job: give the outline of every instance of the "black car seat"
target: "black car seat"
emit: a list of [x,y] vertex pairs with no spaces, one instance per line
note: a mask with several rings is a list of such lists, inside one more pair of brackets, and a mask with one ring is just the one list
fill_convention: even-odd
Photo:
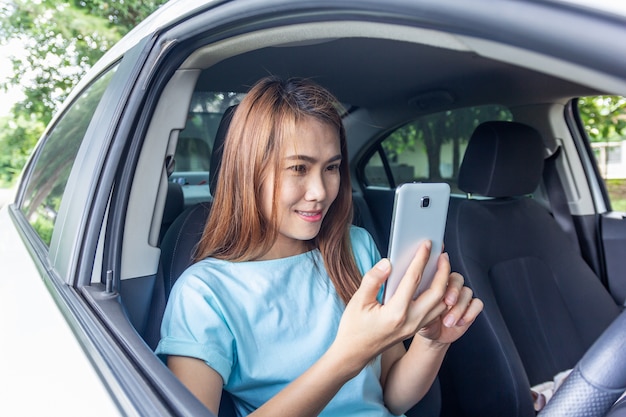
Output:
[[[189,207],[180,214],[172,224],[163,239],[161,246],[161,261],[163,270],[165,286],[165,294],[167,298],[172,287],[176,280],[193,261],[195,248],[201,237],[212,203],[208,201]],[[225,137],[236,106],[230,106],[224,113],[217,130],[209,165],[209,188],[212,195],[216,189]]]
[[182,186],[178,183],[172,182],[168,182],[168,187],[161,225],[159,241],[160,242],[168,229],[175,220],[184,210],[184,196]]
[[582,258],[579,251],[548,210],[530,196],[541,182],[544,160],[544,143],[538,132],[529,126],[514,122],[487,122],[477,127],[470,140],[459,173],[459,188],[468,194],[468,198],[451,198],[445,240],[453,269],[463,274],[467,284],[485,304],[484,310],[465,335],[450,347],[440,373],[444,416],[514,417],[535,415],[530,387],[551,380],[559,372],[573,367],[586,350],[618,314],[620,310],[598,278]]
[[[161,244],[161,266],[163,279],[160,290],[161,294],[157,294],[154,304],[155,308],[151,316],[159,321],[152,323],[150,335],[146,335],[146,339],[152,340],[148,344],[154,348],[158,342],[160,323],[167,298],[176,280],[193,261],[195,249],[202,235],[205,223],[211,210],[211,202],[205,202],[190,207],[181,213],[168,229]],[[224,142],[229,125],[236,106],[232,106],[227,109],[223,116],[217,131],[213,147],[209,171],[209,185],[212,192],[216,189],[221,163]],[[423,400],[407,413],[407,416],[437,417],[440,413],[441,407],[441,399],[439,385],[436,381]],[[235,416],[232,399],[228,393],[223,392],[219,416]],[[365,223],[361,226],[367,227],[367,222],[371,222],[370,215],[362,198],[357,204],[355,219]]]

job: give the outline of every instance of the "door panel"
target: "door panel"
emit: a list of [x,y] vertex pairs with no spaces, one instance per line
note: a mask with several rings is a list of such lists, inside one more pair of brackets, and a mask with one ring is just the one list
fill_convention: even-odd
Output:
[[602,241],[602,246],[604,254],[606,269],[606,273],[609,289],[614,298],[619,304],[623,304],[626,299],[626,260],[626,219],[622,213],[614,212],[600,216],[600,226]]
[[[591,96],[572,101],[568,110],[574,113],[574,127],[584,142],[584,149],[593,166],[587,172],[591,186],[597,186],[596,203],[598,220],[595,224],[600,264],[601,276],[616,301],[622,305],[626,299],[626,277],[624,273],[626,269],[626,188],[626,97],[618,96]],[[603,206],[609,210],[604,212]]]

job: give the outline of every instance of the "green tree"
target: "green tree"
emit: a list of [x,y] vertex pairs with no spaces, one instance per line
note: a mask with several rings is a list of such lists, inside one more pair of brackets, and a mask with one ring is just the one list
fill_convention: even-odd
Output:
[[511,120],[510,111],[503,107],[490,105],[486,106],[467,107],[463,109],[449,110],[424,116],[396,130],[381,143],[388,159],[392,163],[398,162],[398,157],[403,153],[421,151],[426,154],[428,169],[427,178],[431,181],[438,181],[443,179],[440,170],[441,154],[441,148],[444,143],[453,143],[452,168],[452,177],[457,178],[460,164],[461,146],[467,144],[472,133],[479,124],[488,120]]
[[45,127],[49,122],[58,106],[84,74],[109,48],[138,23],[167,0],[11,0],[0,5],[0,43],[4,44],[14,39],[19,40],[26,50],[26,57],[14,57],[10,60],[15,75],[0,87],[6,89],[12,86],[20,85],[25,96],[24,100],[16,104],[12,110],[12,117],[0,121],[0,184],[13,182]]
[[626,97],[614,96],[593,96],[579,99],[578,106],[581,119],[588,136],[592,142],[605,142],[606,146],[602,152],[596,147],[596,156],[600,172],[605,181],[612,209],[616,211],[626,212],[626,179],[620,178],[608,179],[606,170],[609,164],[610,153],[612,148],[620,152],[621,147],[615,146],[614,142],[626,140]]
[[626,139],[626,97],[616,96],[593,96],[589,97],[584,97],[579,99],[579,111],[584,126],[591,141],[598,142],[604,142],[622,140]]

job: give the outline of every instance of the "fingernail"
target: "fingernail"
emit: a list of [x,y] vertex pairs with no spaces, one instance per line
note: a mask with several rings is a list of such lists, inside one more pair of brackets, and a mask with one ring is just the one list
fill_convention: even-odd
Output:
[[454,316],[450,315],[449,315],[445,317],[443,322],[444,326],[449,327],[450,327],[454,326],[455,322],[455,320]]
[[450,257],[449,259],[449,254],[446,252],[444,252],[444,254],[447,260],[449,261]]
[[456,324],[457,326],[461,326],[465,325],[465,321],[462,317]]
[[382,258],[375,266],[376,268],[382,272],[387,272],[390,268],[390,263],[388,259],[386,258]]

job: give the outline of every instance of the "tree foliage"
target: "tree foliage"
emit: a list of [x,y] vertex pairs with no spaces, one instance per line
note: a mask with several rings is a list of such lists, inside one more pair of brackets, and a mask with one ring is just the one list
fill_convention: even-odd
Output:
[[6,89],[19,84],[26,98],[14,106],[11,117],[0,121],[0,184],[13,182],[37,140],[59,105],[88,69],[116,42],[139,22],[167,0],[13,0],[7,3],[0,4],[0,43],[4,44],[12,40],[18,40],[25,50],[25,54],[11,58],[14,76],[0,87]]
[[626,97],[616,96],[593,96],[591,97],[584,97],[579,100],[579,109],[581,118],[590,140],[598,142],[602,141],[606,142],[626,139]]
[[398,157],[405,152],[414,152],[423,151],[426,155],[428,163],[428,179],[434,181],[441,180],[442,176],[440,171],[441,153],[441,148],[444,143],[452,143],[452,176],[456,178],[461,156],[460,146],[467,143],[471,134],[480,123],[489,120],[511,120],[510,112],[506,108],[498,106],[477,106],[463,109],[451,110],[424,116],[396,130],[381,143],[389,162],[397,162]]

